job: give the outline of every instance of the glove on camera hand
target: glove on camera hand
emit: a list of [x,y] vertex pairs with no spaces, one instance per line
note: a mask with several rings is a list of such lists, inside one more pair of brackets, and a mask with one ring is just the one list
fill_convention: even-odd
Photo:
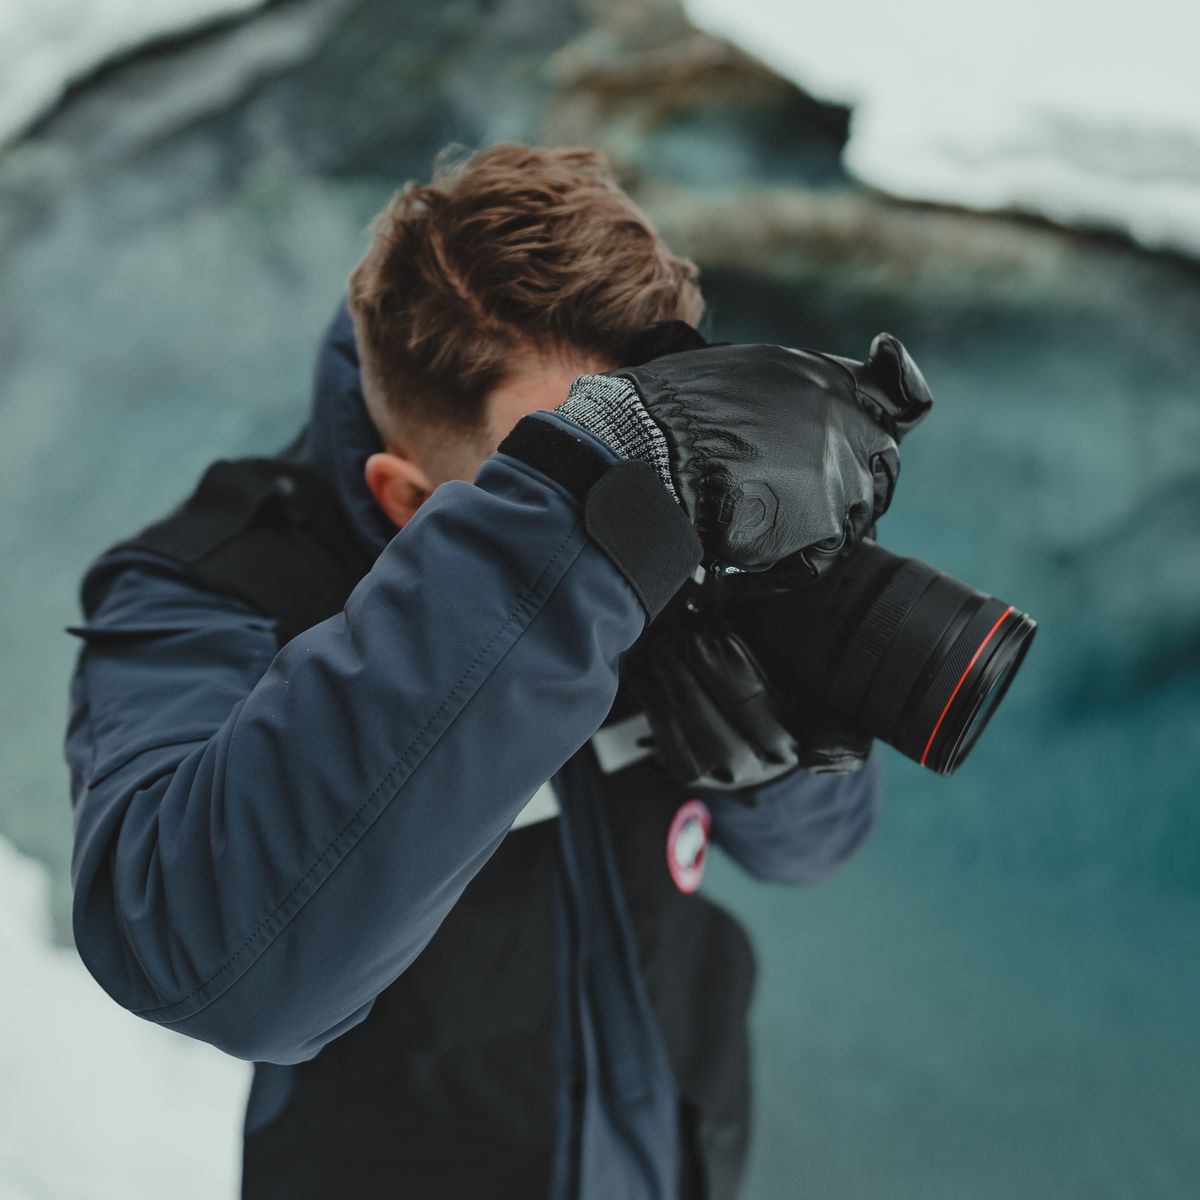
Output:
[[626,669],[648,719],[660,762],[678,784],[727,791],[759,788],[803,766],[814,773],[850,773],[861,769],[872,747],[872,737],[800,709],[778,692],[747,645],[727,620],[707,615],[698,617],[676,613],[655,625],[631,653]]
[[757,787],[791,772],[799,764],[795,739],[787,729],[781,704],[750,650],[727,622],[707,622],[691,625],[672,625],[633,652],[629,666],[630,677],[651,727],[658,759],[677,783],[730,791]]
[[[703,544],[705,565],[712,571],[762,572],[784,560],[801,565],[809,578],[825,569],[841,553],[853,547],[891,502],[899,467],[898,440],[923,417],[933,401],[921,373],[900,342],[887,333],[876,336],[865,364],[817,352],[767,345],[713,345],[666,354],[648,363],[575,379],[559,412],[608,443],[622,456],[647,460],[690,518]],[[678,339],[680,322],[669,322],[667,330],[649,330],[649,342]]]

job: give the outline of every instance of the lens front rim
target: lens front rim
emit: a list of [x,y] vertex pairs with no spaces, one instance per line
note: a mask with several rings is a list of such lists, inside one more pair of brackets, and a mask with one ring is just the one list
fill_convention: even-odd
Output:
[[[953,773],[965,760],[990,722],[1022,664],[1037,628],[1037,621],[1009,605],[979,647],[946,705],[938,722],[931,731],[919,762],[940,775],[947,776]],[[980,719],[979,714],[986,703],[987,709]]]

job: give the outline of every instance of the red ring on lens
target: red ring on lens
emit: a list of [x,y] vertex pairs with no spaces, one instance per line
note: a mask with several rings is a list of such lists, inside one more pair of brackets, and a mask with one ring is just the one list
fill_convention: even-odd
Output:
[[1004,621],[1013,613],[1014,608],[1010,605],[1000,616],[984,638],[970,660],[946,702],[932,730],[920,759],[920,765],[924,766],[940,727],[964,682],[982,653]]

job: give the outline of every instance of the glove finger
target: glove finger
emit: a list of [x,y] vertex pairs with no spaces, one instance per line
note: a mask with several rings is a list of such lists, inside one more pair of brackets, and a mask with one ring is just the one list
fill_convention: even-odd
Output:
[[892,444],[872,456],[870,464],[874,486],[874,504],[871,519],[872,523],[884,514],[890,506],[898,480],[900,469],[899,451]]
[[705,767],[693,752],[686,730],[682,727],[678,711],[670,691],[664,688],[655,669],[653,656],[647,653],[640,659],[632,673],[634,686],[647,718],[654,738],[656,754],[669,775],[680,784],[687,785],[705,773]]
[[902,343],[890,333],[879,333],[872,342],[867,361],[855,370],[859,391],[859,401],[875,421],[899,442],[906,433],[923,419],[932,406],[933,398],[923,374]]
[[829,538],[805,547],[800,553],[800,559],[807,566],[810,578],[821,575],[842,558],[849,554],[858,543],[872,519],[872,510],[864,501],[857,501],[844,515],[841,535],[836,538]]
[[716,626],[698,631],[692,645],[692,670],[710,696],[719,696],[722,713],[735,732],[752,747],[760,759],[772,765],[782,765],[795,761],[794,740],[785,726],[781,709],[765,675],[753,654],[732,628]]
[[658,688],[669,697],[671,706],[678,715],[678,726],[686,740],[689,752],[703,769],[693,782],[702,779],[713,780],[718,786],[731,787],[747,786],[761,778],[763,764],[757,752],[730,723],[720,707],[691,670],[687,648],[691,640],[683,644],[683,652],[676,655],[656,654],[650,664]]
[[870,735],[848,727],[826,721],[815,721],[807,725],[799,735],[798,761],[813,773],[838,774],[854,773],[862,768],[871,750],[873,739]]

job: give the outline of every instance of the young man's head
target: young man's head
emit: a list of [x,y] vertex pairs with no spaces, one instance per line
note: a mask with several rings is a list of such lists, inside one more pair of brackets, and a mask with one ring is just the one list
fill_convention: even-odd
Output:
[[544,149],[502,143],[452,165],[441,160],[429,185],[407,184],[375,220],[370,248],[349,278],[349,294],[366,405],[386,447],[367,461],[366,480],[380,506],[401,527],[437,484],[452,477],[472,481],[479,467],[523,414],[561,403],[574,376],[618,367],[631,334],[652,321],[676,317],[696,324],[703,310],[694,263],[672,255],[649,221],[617,184],[600,152],[586,149]]

